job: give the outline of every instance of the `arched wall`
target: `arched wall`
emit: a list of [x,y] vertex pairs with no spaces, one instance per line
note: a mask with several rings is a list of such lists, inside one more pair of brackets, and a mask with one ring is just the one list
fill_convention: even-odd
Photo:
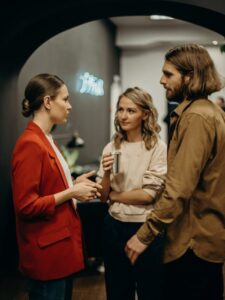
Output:
[[14,268],[16,263],[16,249],[14,223],[10,182],[10,159],[12,149],[18,134],[17,129],[18,108],[15,105],[17,94],[17,83],[20,70],[26,60],[38,46],[53,36],[65,30],[86,22],[106,17],[132,15],[162,14],[171,16],[201,25],[225,35],[225,27],[221,24],[225,24],[225,9],[224,0],[179,0],[175,1],[139,0],[89,0],[83,1],[65,0],[61,2],[46,0],[44,3],[21,0],[13,4],[9,3],[1,6],[0,31],[1,42],[0,53],[0,126],[1,130],[0,141],[0,171],[1,175],[0,188],[0,269],[3,270],[10,267]]

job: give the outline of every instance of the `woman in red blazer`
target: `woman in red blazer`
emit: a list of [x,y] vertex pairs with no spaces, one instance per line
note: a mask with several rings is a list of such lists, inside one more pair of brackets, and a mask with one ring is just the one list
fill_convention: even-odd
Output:
[[46,74],[40,74],[31,79],[25,90],[25,97],[22,104],[24,117],[32,116],[32,120],[19,138],[14,149],[12,161],[12,182],[19,252],[19,268],[28,278],[29,300],[64,300],[69,276],[84,267],[80,220],[76,210],[76,199],[86,201],[100,196],[98,191],[101,186],[89,180],[89,174],[80,176],[74,185],[71,179],[68,167],[55,145],[50,134],[53,125],[66,123],[71,107],[67,87],[61,79],[54,75]]

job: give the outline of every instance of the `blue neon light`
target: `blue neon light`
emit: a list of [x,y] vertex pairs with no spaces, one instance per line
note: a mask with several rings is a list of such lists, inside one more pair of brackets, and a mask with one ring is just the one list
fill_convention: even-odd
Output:
[[81,87],[79,90],[80,93],[86,93],[95,96],[103,96],[104,94],[104,87],[103,89],[104,82],[103,80],[96,77],[97,76],[92,75],[87,72],[84,73],[84,74],[79,77],[79,78],[81,81]]

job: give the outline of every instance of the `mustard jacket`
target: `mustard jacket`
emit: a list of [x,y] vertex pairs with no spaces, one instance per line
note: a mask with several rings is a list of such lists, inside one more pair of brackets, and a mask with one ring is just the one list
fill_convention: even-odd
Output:
[[225,257],[225,115],[222,110],[209,100],[205,99],[199,99],[194,101],[185,100],[171,113],[171,126],[168,155],[168,172],[164,192],[153,210],[148,216],[144,224],[137,233],[139,240],[148,245],[160,231],[166,227],[167,237],[164,260],[168,262],[172,261],[182,256],[190,247],[198,257],[211,262],[223,262]]

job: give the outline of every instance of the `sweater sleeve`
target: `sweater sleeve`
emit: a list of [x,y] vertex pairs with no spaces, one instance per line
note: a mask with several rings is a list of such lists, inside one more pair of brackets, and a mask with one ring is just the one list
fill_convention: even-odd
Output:
[[151,159],[148,170],[144,173],[142,184],[142,189],[147,193],[153,197],[156,197],[162,190],[164,186],[164,183],[167,170],[167,148],[165,143],[161,141],[159,141],[155,146]]

